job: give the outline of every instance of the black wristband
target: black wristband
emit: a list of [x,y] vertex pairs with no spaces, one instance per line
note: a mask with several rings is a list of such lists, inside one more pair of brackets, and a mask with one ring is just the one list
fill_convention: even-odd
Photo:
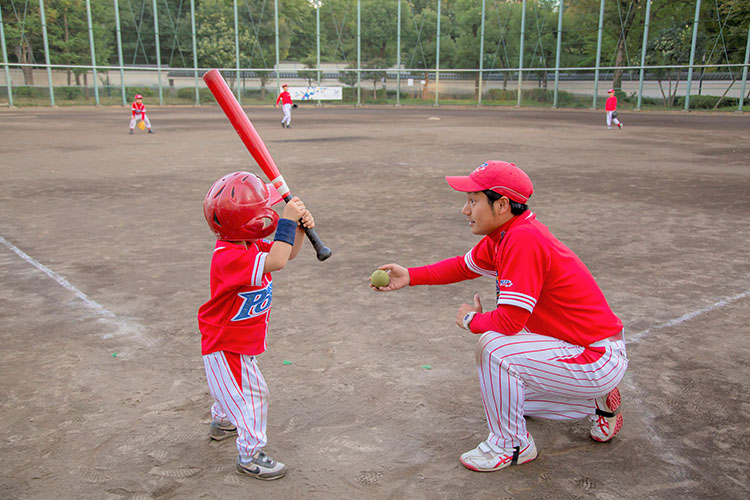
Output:
[[281,241],[293,246],[295,241],[295,235],[297,226],[296,222],[289,219],[281,218],[278,222],[276,231],[274,241]]

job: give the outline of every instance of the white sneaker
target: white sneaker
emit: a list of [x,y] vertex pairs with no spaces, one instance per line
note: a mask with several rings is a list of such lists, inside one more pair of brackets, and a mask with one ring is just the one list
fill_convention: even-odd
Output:
[[287,470],[286,466],[282,463],[274,460],[262,451],[258,451],[249,462],[242,462],[239,455],[236,460],[236,473],[243,475],[248,475],[263,480],[273,480],[281,478],[286,474]]
[[494,452],[485,441],[480,443],[478,447],[461,455],[460,462],[467,468],[474,471],[487,472],[499,470],[507,467],[511,465],[522,464],[531,461],[537,457],[537,450],[532,436],[527,433],[528,443],[524,448],[517,447],[502,449],[500,453]]
[[223,425],[213,419],[209,427],[209,436],[212,440],[221,441],[233,437],[237,436],[237,428],[233,425],[231,423]]
[[590,417],[593,423],[590,433],[593,440],[600,442],[606,442],[615,437],[622,427],[623,423],[623,416],[617,411],[621,404],[621,396],[618,388],[615,388],[606,395],[596,399],[596,414]]

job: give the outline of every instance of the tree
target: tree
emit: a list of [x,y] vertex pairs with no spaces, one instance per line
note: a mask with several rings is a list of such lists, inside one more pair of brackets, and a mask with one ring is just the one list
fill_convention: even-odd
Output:
[[[692,26],[688,24],[673,27],[662,31],[655,40],[649,43],[647,63],[651,65],[676,65],[688,60],[691,43]],[[679,82],[679,69],[675,71],[671,68],[659,68],[655,70],[665,106],[673,106]],[[665,94],[662,84],[665,75],[669,84],[667,94]],[[673,90],[672,86],[672,76],[676,77]]]
[[[197,36],[197,48],[199,65],[220,68],[228,68],[236,65],[234,19],[231,0],[202,0],[196,12]],[[240,66],[246,66],[248,61],[248,52],[255,40],[246,26],[240,25],[239,30]]]

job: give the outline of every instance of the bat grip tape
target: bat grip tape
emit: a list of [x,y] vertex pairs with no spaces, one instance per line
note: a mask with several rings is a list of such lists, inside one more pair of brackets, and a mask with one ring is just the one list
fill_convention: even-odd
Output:
[[293,246],[295,241],[295,237],[297,225],[296,221],[284,218],[279,219],[274,239],[274,241],[281,241]]

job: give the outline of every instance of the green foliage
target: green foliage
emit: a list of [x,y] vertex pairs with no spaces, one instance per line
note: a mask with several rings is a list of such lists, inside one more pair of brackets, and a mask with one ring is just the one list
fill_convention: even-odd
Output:
[[[716,108],[730,108],[737,109],[739,102],[739,98],[723,98],[719,103],[719,97],[715,96],[697,95],[690,95],[690,109],[702,109],[707,110],[714,109],[717,103],[720,105]],[[684,108],[685,98],[684,96],[680,96],[675,99],[675,107]]]

